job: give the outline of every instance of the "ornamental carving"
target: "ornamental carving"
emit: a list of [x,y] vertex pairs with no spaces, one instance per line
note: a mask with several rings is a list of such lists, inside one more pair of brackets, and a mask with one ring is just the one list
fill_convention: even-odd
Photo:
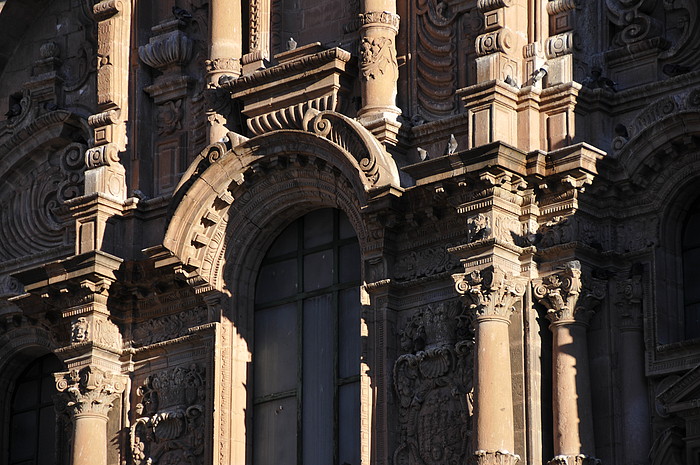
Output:
[[203,463],[204,443],[204,420],[205,384],[203,370],[195,364],[188,367],[177,367],[148,376],[137,390],[137,394],[141,399],[134,410],[138,417],[134,422],[130,430],[130,445],[132,458],[135,465],[177,464],[184,463],[194,465]]
[[493,451],[479,450],[474,452],[473,456],[471,458],[471,463],[475,465],[514,465],[520,461],[520,456],[512,453],[506,450],[499,450]]
[[148,44],[139,47],[138,52],[140,59],[151,68],[157,69],[162,71],[174,66],[182,66],[188,63],[192,55],[193,45],[193,41],[183,32],[177,28],[180,22],[179,20],[169,22],[174,24],[159,25],[154,28],[154,33],[157,27],[162,29],[163,33],[155,36],[150,39]]
[[375,11],[373,12],[366,12],[358,15],[359,24],[360,26],[377,24],[380,25],[388,25],[395,29],[398,33],[400,18],[397,14],[385,11]]
[[156,121],[159,135],[168,135],[182,129],[182,117],[183,119],[182,98],[174,101],[168,101],[157,107],[157,117]]
[[502,28],[495,31],[484,34],[477,37],[475,46],[477,55],[482,56],[498,52],[505,52],[511,48],[514,42],[511,31],[505,28]]
[[0,262],[31,255],[65,245],[65,230],[68,226],[64,213],[65,202],[82,194],[83,190],[85,165],[83,161],[84,145],[74,142],[59,151],[50,154],[47,160],[26,173],[15,171],[7,175],[12,178],[12,182],[5,182],[0,189],[1,196],[0,209]]
[[121,375],[106,372],[96,367],[89,366],[78,370],[72,370],[68,372],[55,374],[56,387],[59,392],[58,400],[62,403],[61,408],[73,416],[83,414],[96,414],[107,415],[113,406],[114,401],[118,399],[125,388],[125,378]]
[[398,67],[396,59],[396,54],[393,42],[390,38],[382,37],[378,37],[370,38],[366,37],[361,40],[359,51],[360,55],[360,70],[363,80],[376,79],[385,74],[390,73],[396,75]]
[[533,289],[535,297],[547,310],[547,318],[553,323],[564,323],[579,322],[585,324],[589,323],[598,305],[605,295],[605,281],[588,277],[584,286],[582,278],[581,264],[577,261],[571,261],[565,265],[561,271],[541,279],[533,280]]
[[71,343],[80,343],[86,341],[88,338],[88,322],[86,317],[80,317],[72,322],[71,327]]
[[572,53],[574,49],[574,32],[566,32],[548,38],[545,47],[545,51],[547,58],[551,59]]
[[444,272],[453,270],[459,265],[459,261],[452,255],[447,252],[448,246],[440,246],[416,251],[412,251],[401,256],[396,265],[394,277],[400,281],[407,281],[423,277],[432,276]]
[[118,165],[120,160],[117,148],[113,143],[92,148],[86,151],[85,159],[85,163],[88,169],[94,169],[103,166]]
[[582,454],[576,455],[560,455],[556,456],[548,462],[548,465],[600,465],[601,461],[594,457],[589,456]]
[[438,465],[463,463],[468,453],[471,431],[472,402],[473,336],[469,329],[469,320],[458,301],[449,301],[431,304],[421,308],[410,318],[401,334],[401,347],[405,354],[399,357],[394,366],[394,385],[399,401],[400,444],[395,452],[394,461],[395,465]]
[[[632,274],[628,279],[622,280],[617,282],[619,300],[618,305],[618,314],[620,318],[620,325],[623,330],[641,330],[643,322],[642,302],[643,294],[642,272],[641,265],[638,265],[632,269]],[[636,271],[635,268],[640,268]]]
[[134,346],[144,346],[163,341],[172,339],[186,335],[190,328],[205,323],[206,321],[207,312],[205,307],[199,307],[171,315],[147,320],[134,325],[133,334]]
[[453,276],[456,282],[456,290],[462,296],[462,300],[474,317],[478,319],[483,318],[493,318],[508,319],[515,310],[514,306],[524,293],[526,280],[522,277],[518,277],[497,267],[489,267],[483,270],[477,270]]
[[492,232],[489,217],[482,213],[476,215],[471,217],[467,220],[468,236],[468,241],[469,243],[490,238],[492,236]]
[[618,46],[625,46],[645,39],[651,36],[654,25],[654,21],[650,15],[656,5],[657,0],[606,0],[606,4],[608,17],[615,26],[614,30],[613,43]]

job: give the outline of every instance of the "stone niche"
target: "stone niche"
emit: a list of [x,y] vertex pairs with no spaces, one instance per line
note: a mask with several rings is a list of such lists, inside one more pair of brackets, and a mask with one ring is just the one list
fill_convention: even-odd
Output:
[[324,49],[320,43],[314,43],[275,55],[275,59],[279,64],[270,68],[259,70],[252,74],[239,77],[223,76],[219,82],[222,88],[230,92],[231,98],[240,101],[243,113],[247,118],[248,129],[255,135],[281,129],[302,129],[303,116],[309,108],[321,111],[329,110],[341,112],[345,111],[356,72],[354,61],[350,53],[340,48]]

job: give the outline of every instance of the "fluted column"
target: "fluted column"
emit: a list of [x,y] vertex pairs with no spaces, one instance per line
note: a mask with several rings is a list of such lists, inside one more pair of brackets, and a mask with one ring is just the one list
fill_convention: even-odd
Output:
[[396,121],[401,111],[396,105],[398,70],[395,41],[399,26],[399,17],[396,13],[396,0],[365,0],[363,10],[359,16],[360,28],[360,44],[359,49],[362,108],[357,112],[361,122],[370,129],[381,141],[388,140],[395,142],[398,129]]
[[107,465],[107,457],[108,443],[107,432],[108,414],[114,402],[121,394],[125,387],[125,380],[123,376],[104,372],[98,368],[86,367],[78,371],[74,370],[55,374],[56,386],[59,393],[58,401],[63,403],[63,407],[71,417],[74,429],[71,465]]
[[600,462],[595,457],[595,446],[593,425],[587,341],[587,328],[596,306],[605,294],[602,281],[591,279],[586,287],[582,286],[581,265],[577,260],[566,264],[563,270],[534,283],[534,294],[541,304],[545,306],[553,337],[553,381],[554,447],[555,457],[548,463],[552,465],[592,465]]
[[508,328],[515,304],[524,293],[525,285],[523,279],[512,276],[497,268],[490,267],[486,269],[455,276],[457,289],[475,322],[475,336],[476,340],[474,382],[474,455],[471,462],[480,465],[493,464],[505,465],[518,463],[519,456],[513,453],[514,443],[513,409],[509,333]]
[[621,294],[622,299],[619,305],[620,329],[620,353],[619,364],[621,372],[621,378],[623,409],[623,444],[625,464],[630,465],[639,465],[648,463],[648,454],[651,447],[651,420],[644,363],[645,359],[643,331],[642,299],[643,295],[642,282],[642,276],[640,272],[622,283]]

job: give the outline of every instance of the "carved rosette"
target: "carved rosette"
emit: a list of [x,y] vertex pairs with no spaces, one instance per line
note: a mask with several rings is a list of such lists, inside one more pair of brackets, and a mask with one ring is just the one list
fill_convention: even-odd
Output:
[[588,325],[598,305],[605,295],[605,285],[603,281],[591,278],[583,285],[581,275],[581,264],[577,261],[573,261],[566,264],[564,268],[559,272],[533,282],[534,295],[547,310],[547,317],[552,324],[563,324],[576,322]]
[[477,270],[460,275],[455,275],[456,289],[460,294],[464,303],[477,321],[481,319],[500,319],[508,321],[514,310],[514,306],[524,293],[526,280],[523,278],[514,276],[497,267],[490,267],[482,271]]
[[74,370],[55,374],[56,387],[60,394],[58,398],[69,414],[74,417],[83,414],[97,414],[107,416],[115,401],[125,389],[125,376],[106,372],[98,368],[88,366],[79,370]]
[[474,465],[514,465],[520,461],[520,456],[505,450],[488,451],[484,450],[477,450],[471,458],[471,463]]
[[138,417],[130,428],[130,446],[133,461],[135,465],[165,463],[188,463],[194,465],[202,463],[202,457],[204,450],[204,419],[203,415],[205,395],[204,387],[205,383],[203,370],[195,364],[188,367],[177,367],[154,374],[146,378],[143,383],[137,390],[137,395],[142,398],[135,408]]
[[398,358],[394,366],[394,385],[399,401],[400,444],[394,454],[394,464],[411,464],[440,465],[448,463],[463,463],[468,454],[469,438],[471,434],[473,349],[472,335],[462,306],[456,300],[431,304],[420,308],[407,322],[401,334],[401,347],[406,353]]
[[595,457],[587,456],[583,454],[576,455],[560,455],[556,456],[548,462],[548,465],[600,465],[601,461]]

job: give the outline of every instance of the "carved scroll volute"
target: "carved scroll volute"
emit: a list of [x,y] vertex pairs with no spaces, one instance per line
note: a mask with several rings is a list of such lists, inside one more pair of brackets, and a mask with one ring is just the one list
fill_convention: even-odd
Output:
[[477,270],[461,275],[454,275],[456,291],[462,296],[462,300],[475,319],[500,319],[508,321],[515,309],[515,305],[525,292],[526,278],[514,276],[497,267],[490,267],[484,270]]
[[582,280],[581,264],[577,261],[573,261],[566,264],[561,271],[533,282],[533,291],[536,298],[547,310],[547,317],[552,324],[577,322],[582,324],[588,325],[599,304],[605,296],[605,282],[594,278],[588,278],[584,284]]
[[98,368],[89,366],[78,370],[74,370],[55,374],[56,387],[59,392],[58,400],[63,403],[66,411],[73,417],[83,414],[97,414],[107,416],[114,403],[124,390],[126,385],[126,378],[122,375],[106,372]]
[[656,21],[650,15],[658,1],[656,0],[606,0],[606,5],[609,19],[619,28],[613,38],[613,42],[618,46],[625,46],[654,36],[658,31],[659,27]]

